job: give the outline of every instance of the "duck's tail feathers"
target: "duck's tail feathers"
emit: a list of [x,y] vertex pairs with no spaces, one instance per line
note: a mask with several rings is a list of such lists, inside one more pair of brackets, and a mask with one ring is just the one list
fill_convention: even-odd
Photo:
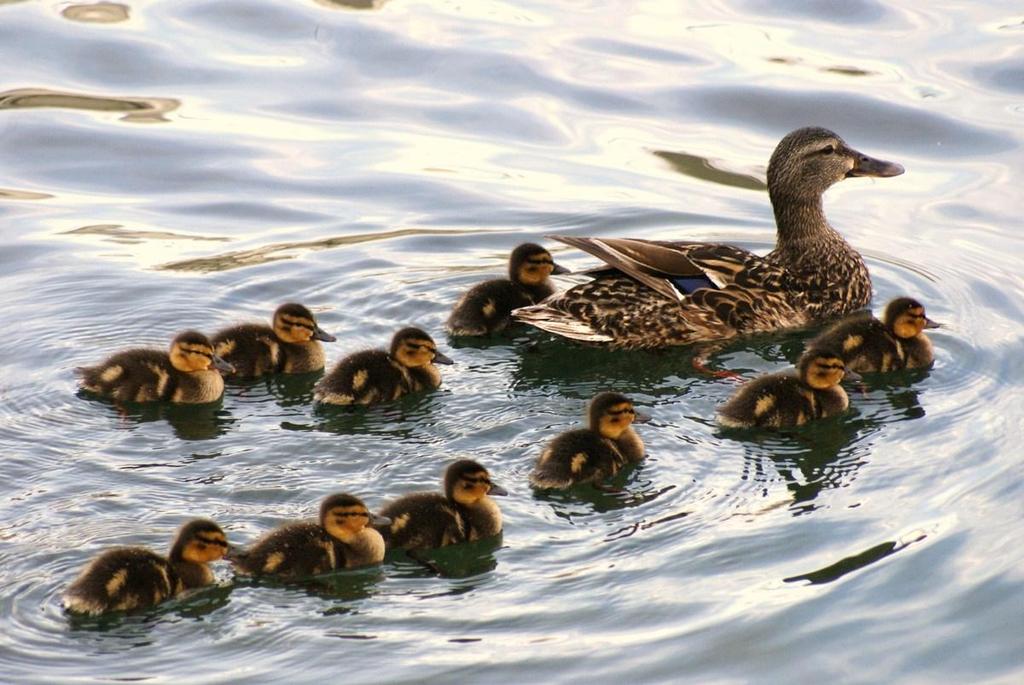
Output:
[[539,304],[512,310],[513,318],[554,334],[575,340],[592,343],[602,343],[613,342],[613,338],[596,330],[586,322],[578,320],[567,314],[544,304]]

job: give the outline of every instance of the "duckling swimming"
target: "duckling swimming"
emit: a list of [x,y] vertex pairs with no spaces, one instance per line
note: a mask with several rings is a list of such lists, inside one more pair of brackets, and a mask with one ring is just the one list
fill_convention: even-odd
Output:
[[342,493],[328,496],[321,504],[318,522],[300,522],[283,525],[267,534],[246,551],[231,552],[229,559],[240,573],[255,576],[272,576],[291,579],[322,574],[335,570],[380,563],[384,556],[385,544],[381,534],[367,524],[386,525],[390,520],[372,514],[359,498]]
[[719,424],[726,427],[768,427],[775,428],[799,426],[811,420],[836,415],[848,408],[848,396],[839,383],[846,377],[856,379],[856,374],[847,371],[842,356],[836,349],[811,348],[801,356],[796,369],[764,375],[745,383],[718,411]]
[[530,484],[537,488],[567,488],[578,483],[590,483],[601,489],[604,480],[613,476],[627,464],[641,461],[644,457],[644,444],[630,424],[646,422],[649,418],[636,412],[631,400],[624,395],[614,392],[603,392],[594,396],[588,407],[588,427],[564,432],[553,439],[543,451],[530,475]]
[[809,343],[808,347],[823,347],[841,351],[848,369],[858,372],[879,372],[926,367],[933,362],[933,346],[923,330],[938,328],[939,324],[927,318],[924,306],[913,298],[900,297],[889,302],[880,321],[867,312],[853,315],[833,325]]
[[224,392],[224,381],[219,371],[233,373],[233,367],[215,354],[212,344],[206,336],[195,331],[184,331],[173,339],[168,353],[153,349],[135,349],[118,352],[97,366],[77,368],[83,389],[121,402],[141,402],[168,401],[178,403],[206,403],[218,400]]
[[444,492],[418,492],[405,495],[384,507],[380,513],[391,520],[390,525],[380,529],[389,548],[400,548],[409,550],[441,547],[495,536],[502,532],[502,516],[499,508],[490,496],[508,494],[505,490],[491,481],[488,471],[477,462],[467,459],[454,462],[446,470],[444,478]]
[[525,243],[517,247],[511,254],[509,262],[509,278],[489,280],[475,285],[463,295],[453,309],[447,323],[448,332],[457,336],[482,336],[505,329],[511,322],[511,313],[513,309],[538,303],[555,292],[549,278],[552,273],[568,273],[567,269],[555,264],[549,251],[537,244]]
[[254,377],[272,373],[300,374],[322,370],[326,361],[320,341],[332,342],[337,339],[319,327],[313,314],[303,305],[296,303],[288,303],[280,306],[274,313],[271,327],[263,324],[243,324],[227,328],[214,335],[212,340],[217,354],[234,366],[237,376]]
[[452,360],[438,351],[432,338],[421,329],[409,327],[399,331],[393,336],[390,351],[370,350],[355,353],[340,360],[335,366],[314,388],[314,399],[318,402],[337,405],[368,404],[394,400],[406,394],[439,387],[442,378],[435,364],[454,364]]
[[185,524],[178,533],[167,558],[141,547],[128,547],[109,550],[94,559],[68,588],[63,597],[63,605],[69,611],[93,615],[114,611],[126,611],[153,606],[178,595],[186,590],[207,585],[215,580],[207,564],[223,557],[227,548],[226,536],[218,525],[207,519],[195,519]]

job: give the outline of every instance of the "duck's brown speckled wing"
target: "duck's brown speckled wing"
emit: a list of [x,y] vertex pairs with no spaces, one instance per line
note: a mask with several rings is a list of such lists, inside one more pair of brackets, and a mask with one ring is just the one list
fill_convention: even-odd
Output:
[[[617,269],[571,289],[540,304],[516,310],[516,318],[565,337],[623,348],[654,348],[731,337],[739,333],[774,329],[806,323],[792,290],[790,279],[783,269],[753,253],[730,245],[613,239],[601,240],[573,238],[571,244],[588,247]],[[677,287],[675,278],[703,277],[711,282],[688,293]]]

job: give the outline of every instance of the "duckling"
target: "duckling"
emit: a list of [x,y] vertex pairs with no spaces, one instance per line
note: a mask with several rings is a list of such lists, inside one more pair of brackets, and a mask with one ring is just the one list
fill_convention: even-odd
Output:
[[322,574],[333,570],[376,564],[382,561],[386,549],[381,533],[367,524],[386,525],[390,520],[372,514],[360,499],[348,494],[340,493],[327,496],[321,503],[318,523],[310,521],[286,524],[270,532],[245,551],[233,551],[228,558],[241,574],[256,576],[275,576],[281,578],[297,578]]
[[842,351],[847,368],[857,372],[884,372],[908,368],[918,368],[930,365],[933,360],[933,345],[923,330],[938,328],[939,324],[927,318],[924,306],[911,297],[900,297],[888,302],[881,321],[866,312],[853,315],[835,324],[816,337],[808,347],[825,347]]
[[447,330],[454,336],[482,336],[505,329],[511,322],[511,311],[515,309],[538,303],[554,293],[554,288],[549,279],[550,274],[568,273],[567,269],[556,264],[548,250],[537,244],[526,243],[514,248],[509,260],[509,278],[489,280],[475,285],[463,295],[453,309],[447,323]]
[[245,377],[256,377],[271,373],[299,374],[319,371],[324,368],[325,359],[321,342],[333,342],[337,339],[320,328],[310,310],[297,302],[280,305],[274,313],[271,327],[261,324],[242,324],[222,330],[213,336],[212,340],[217,354],[233,365],[237,375]]
[[219,371],[233,372],[233,367],[215,354],[212,344],[205,335],[191,330],[180,333],[173,339],[168,353],[153,349],[135,349],[118,352],[97,366],[77,368],[83,389],[121,402],[141,402],[168,401],[178,403],[206,403],[218,400],[224,391],[224,381]]
[[141,547],[127,547],[108,550],[93,560],[67,589],[63,597],[63,605],[68,611],[93,615],[114,611],[123,611],[151,607],[190,589],[204,586],[213,582],[214,577],[207,564],[223,557],[227,549],[226,537],[221,528],[214,522],[204,519],[195,519],[185,524],[179,531],[167,558]]
[[804,352],[795,369],[761,376],[744,384],[718,411],[720,424],[726,427],[768,427],[775,428],[799,426],[811,420],[836,415],[848,408],[848,396],[840,384],[844,377],[856,380],[859,376],[847,370],[842,356],[837,349],[812,348]]
[[355,353],[340,360],[335,366],[314,388],[314,399],[318,402],[337,405],[368,404],[394,400],[408,393],[437,388],[441,382],[440,373],[434,364],[454,364],[452,360],[438,351],[432,338],[419,328],[407,327],[394,334],[389,351],[379,350],[368,350]]
[[409,550],[442,547],[494,536],[502,532],[502,516],[499,508],[490,496],[508,494],[505,490],[491,481],[488,471],[476,461],[465,459],[454,462],[446,468],[444,479],[444,492],[418,492],[405,495],[384,507],[380,512],[392,522],[381,531],[389,548],[400,548]]
[[553,439],[542,452],[530,477],[531,485],[537,488],[567,488],[578,483],[590,483],[603,490],[602,481],[616,474],[625,464],[640,462],[644,457],[644,444],[630,424],[647,422],[650,418],[636,412],[631,400],[624,395],[614,392],[602,392],[593,397],[588,408],[588,427],[564,432]]

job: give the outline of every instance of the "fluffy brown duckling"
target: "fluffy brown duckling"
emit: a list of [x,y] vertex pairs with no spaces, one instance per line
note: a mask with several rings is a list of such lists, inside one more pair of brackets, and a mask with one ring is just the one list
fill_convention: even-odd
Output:
[[923,330],[937,328],[941,325],[929,319],[922,304],[911,297],[900,297],[888,302],[881,321],[866,312],[852,315],[834,324],[809,343],[808,347],[822,347],[841,351],[848,369],[858,372],[884,372],[930,366],[933,360],[933,346]]
[[207,519],[194,519],[180,528],[167,558],[141,547],[127,547],[108,550],[94,559],[68,588],[63,597],[63,605],[68,611],[93,615],[151,607],[186,591],[213,583],[214,577],[207,564],[223,557],[227,549],[226,536],[217,524]]
[[319,327],[315,318],[309,309],[298,303],[282,304],[274,313],[271,326],[256,323],[236,325],[222,330],[213,336],[212,341],[217,354],[234,366],[236,374],[243,377],[256,377],[272,373],[300,374],[318,371],[324,368],[325,358],[321,342],[332,342],[337,339]]
[[81,377],[81,387],[90,392],[122,402],[141,402],[168,401],[178,403],[206,403],[218,400],[224,392],[224,382],[220,372],[233,373],[233,367],[218,356],[208,338],[197,331],[186,331],[177,335],[171,343],[169,352],[152,349],[135,349],[123,351],[115,354],[99,365],[76,369]]
[[495,536],[502,532],[502,516],[499,508],[490,496],[508,494],[505,490],[491,481],[488,471],[477,462],[466,459],[457,461],[447,467],[444,477],[444,492],[418,492],[405,495],[385,506],[380,512],[391,520],[389,525],[380,529],[389,548],[398,548],[410,550],[436,548]]
[[636,412],[632,402],[627,396],[614,392],[603,392],[594,396],[588,406],[588,428],[571,430],[558,435],[544,449],[530,475],[530,484],[537,488],[566,488],[578,483],[590,483],[600,489],[604,488],[603,482],[614,475],[627,464],[641,461],[644,457],[644,444],[632,427],[633,422],[646,422],[649,418]]
[[555,292],[549,278],[552,273],[567,273],[568,270],[556,264],[548,250],[537,244],[525,243],[514,249],[509,260],[509,279],[493,279],[475,285],[463,295],[453,309],[447,323],[447,330],[454,336],[482,336],[505,329],[511,322],[511,312],[515,309],[538,303]]
[[256,576],[269,576],[291,579],[323,574],[338,569],[351,568],[380,563],[384,557],[385,545],[381,534],[368,524],[387,525],[388,519],[373,515],[360,499],[348,494],[341,493],[327,496],[320,505],[319,522],[300,522],[283,525],[264,536],[247,550],[232,551],[228,558],[241,574]]
[[836,350],[821,348],[810,348],[798,360],[796,369],[764,375],[745,383],[718,411],[719,424],[726,427],[766,427],[775,428],[799,426],[809,421],[835,415],[845,411],[849,404],[847,394],[840,384],[844,376],[856,380],[856,374],[847,370],[842,355]]
[[438,351],[432,338],[421,329],[409,327],[394,333],[389,351],[367,350],[349,355],[338,362],[334,367],[314,388],[314,399],[318,402],[337,405],[370,404],[397,399],[405,394],[436,388],[441,384],[441,375],[435,364],[453,364],[452,360]]

